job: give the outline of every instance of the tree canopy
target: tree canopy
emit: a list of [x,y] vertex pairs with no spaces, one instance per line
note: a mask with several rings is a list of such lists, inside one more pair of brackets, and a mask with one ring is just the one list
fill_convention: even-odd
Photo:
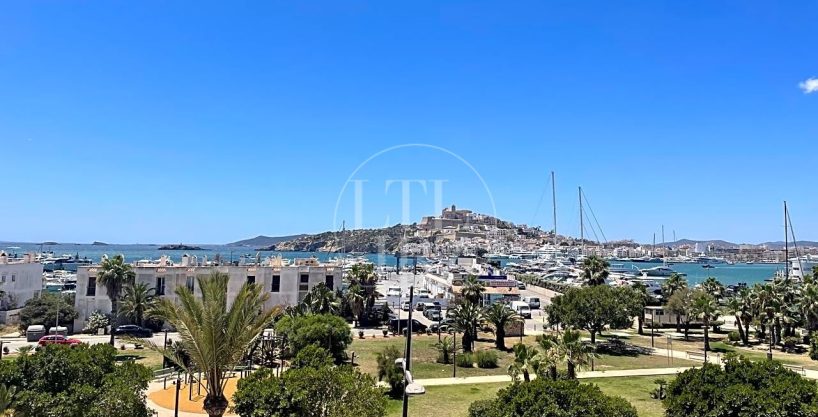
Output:
[[606,396],[597,386],[589,384],[582,384],[574,380],[563,380],[553,381],[549,379],[542,378],[529,382],[517,383],[501,390],[495,399],[478,401],[471,405],[469,411],[469,417],[578,417],[583,416],[606,417],[637,417],[636,410],[623,398]]
[[346,348],[353,341],[349,326],[342,318],[329,314],[309,314],[301,316],[284,316],[276,323],[276,330],[285,336],[290,350],[293,354],[302,350],[311,345],[320,346],[328,350],[338,364],[346,357]]
[[377,417],[385,415],[386,399],[371,376],[363,374],[347,365],[336,367],[328,366],[296,368],[285,371],[281,377],[276,377],[273,370],[267,369],[258,371],[239,381],[237,391],[233,397],[235,405],[234,410],[241,417]]
[[154,414],[145,404],[145,391],[152,376],[151,371],[142,365],[131,362],[116,364],[116,349],[105,343],[91,346],[83,345],[70,348],[66,346],[50,345],[31,355],[20,355],[15,361],[0,361],[0,384],[17,387],[14,404],[15,415],[36,416],[101,417],[147,417]]
[[635,299],[632,294],[633,289],[625,287],[615,288],[605,285],[599,285],[569,289],[565,294],[554,297],[551,304],[544,309],[548,315],[550,324],[590,331],[592,343],[595,343],[596,335],[606,328],[626,328],[631,326],[632,322],[633,303]]
[[74,306],[74,301],[72,296],[64,296],[60,294],[42,293],[42,294],[27,301],[22,309],[20,313],[20,329],[24,330],[31,325],[44,325],[48,329],[54,326],[57,318],[57,313],[59,310],[59,322],[60,326],[69,326],[73,325],[73,321],[79,316]]
[[779,362],[765,361],[752,362],[743,358],[734,357],[728,359],[724,369],[716,365],[708,364],[698,369],[690,369],[680,374],[667,388],[667,396],[664,401],[667,417],[737,417],[741,416],[770,417],[818,416],[818,388],[815,382],[803,378],[799,375],[784,368]]

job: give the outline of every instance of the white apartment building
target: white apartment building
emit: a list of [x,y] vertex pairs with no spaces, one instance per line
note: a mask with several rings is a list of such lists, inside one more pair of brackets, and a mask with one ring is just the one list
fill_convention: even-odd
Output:
[[0,290],[2,294],[0,298],[0,323],[13,324],[19,322],[19,311],[28,300],[39,295],[43,288],[43,265],[35,261],[33,254],[27,254],[20,258],[11,258],[4,252],[0,251]]
[[[229,265],[211,266],[204,266],[189,262],[189,258],[183,257],[181,263],[175,264],[165,259],[149,264],[141,262],[133,267],[137,282],[145,283],[155,289],[158,296],[176,300],[175,292],[177,288],[185,286],[197,293],[196,277],[210,274],[215,270],[229,275],[228,300],[234,297],[245,282],[258,283],[270,296],[265,308],[270,308],[280,305],[284,306],[295,305],[317,284],[323,283],[334,290],[340,289],[342,284],[343,269],[335,264],[323,264],[314,259],[297,259],[293,265],[286,265],[280,260],[267,260],[258,265],[249,265],[233,266]],[[83,328],[89,315],[98,310],[106,314],[111,312],[111,304],[104,286],[96,284],[97,265],[78,268],[75,306],[79,314],[74,324],[75,329]]]

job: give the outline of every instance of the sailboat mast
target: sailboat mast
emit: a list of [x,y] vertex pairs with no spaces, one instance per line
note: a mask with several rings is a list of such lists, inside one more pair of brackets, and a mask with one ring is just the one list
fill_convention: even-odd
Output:
[[551,171],[552,195],[553,218],[554,246],[557,246],[557,213],[556,205],[555,182],[555,176],[554,171]]
[[581,242],[582,246],[581,255],[584,255],[585,250],[584,233],[584,220],[583,215],[582,194],[581,185],[578,189],[580,216],[580,232]]
[[784,201],[784,216],[785,238],[785,279],[789,281],[789,267],[788,244],[788,214],[787,203],[788,202]]

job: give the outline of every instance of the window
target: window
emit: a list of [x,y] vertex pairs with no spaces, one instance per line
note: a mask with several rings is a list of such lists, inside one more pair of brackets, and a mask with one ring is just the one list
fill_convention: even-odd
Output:
[[247,276],[247,283],[250,284],[255,284],[255,276]]
[[87,290],[86,292],[86,296],[95,296],[96,294],[96,278],[94,277],[89,277],[88,282]]
[[13,273],[11,276],[11,282],[15,282],[16,278],[16,277]]
[[1,280],[4,284],[6,281],[6,275],[2,275],[2,280]]
[[334,276],[332,275],[327,275],[325,278],[325,284],[327,288],[332,289],[334,288]]
[[309,275],[307,274],[301,274],[300,277],[300,283],[308,283],[309,281]]
[[304,292],[309,290],[309,275],[307,274],[301,274],[300,277],[299,292]]
[[273,275],[272,280],[271,292],[277,293],[280,292],[280,275]]
[[155,292],[157,296],[161,296],[165,295],[165,277],[158,276],[160,277],[156,277],[156,281]]
[[187,277],[186,278],[186,287],[190,292],[194,292],[195,287],[195,283],[194,278],[195,277],[189,276]]

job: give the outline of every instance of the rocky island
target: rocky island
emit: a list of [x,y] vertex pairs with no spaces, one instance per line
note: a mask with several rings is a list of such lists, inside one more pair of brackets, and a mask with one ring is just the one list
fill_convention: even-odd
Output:
[[158,250],[178,250],[195,251],[204,250],[203,248],[196,246],[185,245],[180,243],[181,244],[174,244],[164,245],[159,247]]

